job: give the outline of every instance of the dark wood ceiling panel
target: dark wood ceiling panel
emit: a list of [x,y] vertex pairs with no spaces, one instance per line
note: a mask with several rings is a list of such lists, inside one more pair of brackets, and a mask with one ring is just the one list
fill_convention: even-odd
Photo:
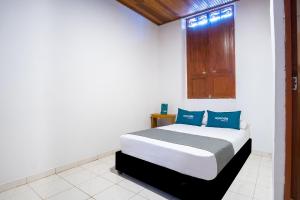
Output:
[[130,8],[140,14],[157,24],[160,25],[176,20],[180,18],[195,14],[205,10],[213,8],[231,3],[238,0],[116,0],[119,2]]

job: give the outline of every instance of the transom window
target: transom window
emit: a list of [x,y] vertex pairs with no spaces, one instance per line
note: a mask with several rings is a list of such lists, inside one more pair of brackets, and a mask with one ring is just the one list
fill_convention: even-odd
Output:
[[188,27],[191,28],[199,26],[204,26],[208,24],[209,23],[215,23],[221,20],[228,18],[233,17],[233,6],[228,6],[230,7],[227,7],[217,10],[207,13],[188,19]]

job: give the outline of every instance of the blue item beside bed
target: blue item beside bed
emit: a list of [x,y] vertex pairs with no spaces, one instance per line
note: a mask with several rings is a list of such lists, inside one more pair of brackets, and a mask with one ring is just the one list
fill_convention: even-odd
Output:
[[168,104],[161,104],[161,114],[167,114],[168,112]]
[[208,115],[207,127],[212,127],[225,128],[229,128],[236,129],[240,130],[240,121],[241,111],[229,112],[217,112],[209,111],[209,110],[207,111]]
[[185,124],[190,125],[201,126],[202,124],[202,122],[205,111],[190,111],[184,110],[179,108],[178,111],[177,117],[176,124]]

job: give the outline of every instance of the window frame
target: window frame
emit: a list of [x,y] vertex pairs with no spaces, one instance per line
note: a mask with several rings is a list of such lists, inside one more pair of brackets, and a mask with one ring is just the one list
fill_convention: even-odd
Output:
[[[223,6],[197,15],[186,19],[186,42],[187,64],[187,95],[188,99],[235,99],[236,97],[235,51],[235,7],[233,3],[232,5]],[[197,41],[197,36],[192,36],[193,34],[197,35],[203,33],[205,38],[205,31],[208,37],[203,39],[209,43],[212,39],[209,38],[215,37],[210,33],[213,29],[215,25],[218,28],[222,28],[220,36],[226,38],[223,34],[229,36],[229,46],[224,49],[224,54],[223,58],[226,64],[223,64],[229,69],[228,72],[219,73],[212,69],[216,67],[209,63],[210,57],[214,53],[207,53],[209,52],[213,52],[210,48],[209,44],[205,44],[206,50],[198,50],[197,44],[189,46],[189,45],[193,39]],[[211,13],[221,11],[226,9],[231,7],[231,15],[222,19],[221,15],[218,21],[211,22],[209,17]],[[208,23],[204,25],[190,26],[190,20],[204,16],[205,14],[208,18]],[[201,53],[203,60],[200,64],[205,66],[201,67],[195,67],[192,58],[195,57],[201,57],[199,53]],[[198,69],[196,68],[204,69],[202,75],[194,72]],[[195,53],[193,51],[196,47],[197,55],[190,55]],[[217,79],[218,73],[220,76],[218,81]],[[222,86],[222,80],[226,83]],[[228,26],[228,31],[225,27]],[[219,39],[218,37],[213,39]],[[213,71],[215,73],[209,73]]]

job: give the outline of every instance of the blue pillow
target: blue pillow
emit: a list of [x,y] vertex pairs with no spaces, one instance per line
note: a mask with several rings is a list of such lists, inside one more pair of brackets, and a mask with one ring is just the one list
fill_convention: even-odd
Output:
[[240,119],[241,111],[231,112],[214,112],[207,110],[208,116],[207,127],[212,127],[225,128],[229,128],[236,129],[240,130]]
[[177,117],[176,124],[185,124],[190,125],[201,126],[202,124],[202,122],[205,111],[190,111],[184,110],[179,108],[178,111]]

